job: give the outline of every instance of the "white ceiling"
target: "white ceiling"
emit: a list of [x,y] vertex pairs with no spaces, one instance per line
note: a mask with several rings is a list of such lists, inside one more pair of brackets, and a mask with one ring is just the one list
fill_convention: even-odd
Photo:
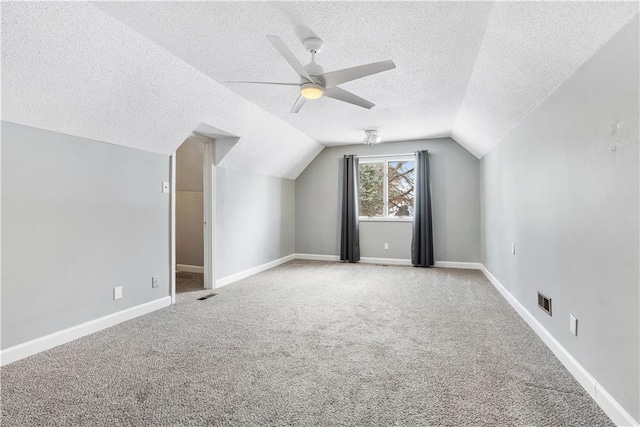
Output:
[[316,61],[327,71],[393,58],[397,69],[345,84],[341,86],[377,104],[371,111],[326,98],[307,103],[299,115],[288,113],[298,94],[296,87],[281,87],[238,85],[228,86],[234,91],[325,145],[356,143],[363,140],[363,129],[378,128],[385,140],[401,140],[454,135],[458,141],[479,157],[483,155],[637,12],[638,3],[526,2],[312,2],[136,3],[98,3],[101,8],[181,58],[217,81],[246,80],[296,82],[298,77],[264,36],[268,34],[279,35],[304,64],[309,58],[300,41],[314,34],[326,42]]
[[473,72],[469,81],[466,94],[453,127],[452,137],[479,157],[483,156],[591,56],[638,12],[638,2],[610,2],[606,3],[584,2],[497,2],[493,5],[481,47],[477,55]]
[[[109,142],[170,154],[198,125],[210,126],[241,138],[224,160],[225,165],[294,179],[324,145],[361,143],[365,129],[379,128],[385,141],[451,136],[480,158],[639,11],[637,2],[344,2],[119,2],[75,3],[2,3],[3,71],[3,119]],[[398,68],[341,86],[377,105],[367,110],[327,98],[307,103],[298,115],[288,113],[297,95],[296,88],[286,87],[224,85],[225,80],[297,81],[296,75],[266,38],[267,34],[278,35],[304,64],[309,61],[300,41],[311,34],[322,38],[325,44],[316,61],[329,71],[392,58]]]
[[271,2],[191,3],[129,3],[115,2],[96,5],[157,43],[217,81],[242,80],[296,82],[300,79],[266,38],[268,34],[278,35],[304,65],[310,58],[300,40],[314,34],[324,40],[324,47],[316,57],[325,72],[388,59],[393,59],[398,68],[340,86],[374,103],[377,107],[367,110],[327,98],[307,103],[299,114],[288,113],[298,95],[297,87],[229,85],[230,89],[292,125],[322,144],[360,143],[364,137],[364,129],[379,128],[385,140],[400,140],[449,135],[464,94],[482,38],[491,5],[487,3],[288,2],[284,3]]
[[227,134],[241,137],[221,162],[220,166],[239,168],[254,172],[294,179],[322,149],[321,145],[297,129],[234,93],[155,43],[89,3],[81,2],[2,2],[2,119],[27,125],[125,146],[166,154],[174,152],[191,133],[206,124]]

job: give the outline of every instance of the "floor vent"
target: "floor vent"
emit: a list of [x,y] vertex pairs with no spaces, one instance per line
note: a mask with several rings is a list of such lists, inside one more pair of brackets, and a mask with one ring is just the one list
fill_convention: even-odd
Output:
[[545,312],[550,316],[552,316],[552,299],[540,293],[538,293],[538,306]]
[[217,295],[216,293],[212,293],[208,294],[197,299],[200,300],[204,300],[208,299]]

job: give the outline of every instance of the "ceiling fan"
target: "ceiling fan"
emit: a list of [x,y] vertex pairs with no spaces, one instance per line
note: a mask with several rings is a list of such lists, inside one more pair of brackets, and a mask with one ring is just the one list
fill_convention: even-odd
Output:
[[315,61],[315,55],[322,49],[323,41],[316,37],[305,38],[303,45],[311,54],[311,62],[303,66],[278,36],[270,35],[266,37],[275,47],[292,67],[300,77],[300,83],[261,82],[241,81],[227,81],[227,83],[281,85],[288,86],[298,86],[301,91],[290,112],[298,113],[307,100],[313,100],[324,96],[365,108],[370,109],[376,105],[354,94],[340,88],[337,85],[395,68],[395,63],[391,60],[382,61],[326,73]]

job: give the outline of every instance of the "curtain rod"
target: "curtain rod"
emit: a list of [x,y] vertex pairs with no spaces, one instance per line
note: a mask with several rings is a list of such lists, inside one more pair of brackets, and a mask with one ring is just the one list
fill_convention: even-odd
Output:
[[415,152],[411,153],[393,153],[389,154],[371,155],[362,155],[364,156],[357,155],[358,158],[376,158],[385,157],[392,158],[395,156],[399,157],[410,156],[415,156]]

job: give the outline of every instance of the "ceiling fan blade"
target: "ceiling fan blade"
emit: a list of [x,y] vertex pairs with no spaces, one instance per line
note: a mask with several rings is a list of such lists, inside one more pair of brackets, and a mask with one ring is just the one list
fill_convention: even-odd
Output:
[[291,113],[298,113],[305,103],[306,102],[306,98],[305,98],[301,95],[300,95],[294,104],[290,112]]
[[287,47],[278,36],[268,35],[267,38],[281,54],[287,62],[291,65],[298,75],[310,82],[312,82],[311,78],[307,72],[304,67],[291,51]]
[[359,106],[368,109],[370,109],[376,105],[352,93],[337,87],[326,88],[323,94],[324,96],[345,102]]
[[335,71],[321,74],[319,77],[324,83],[326,88],[330,88],[340,84],[364,77],[396,68],[395,63],[391,60],[384,61],[378,62]]
[[300,86],[300,84],[298,83],[292,83],[272,82],[266,82],[246,81],[225,81],[225,83],[238,84],[253,84],[274,85],[295,86]]

